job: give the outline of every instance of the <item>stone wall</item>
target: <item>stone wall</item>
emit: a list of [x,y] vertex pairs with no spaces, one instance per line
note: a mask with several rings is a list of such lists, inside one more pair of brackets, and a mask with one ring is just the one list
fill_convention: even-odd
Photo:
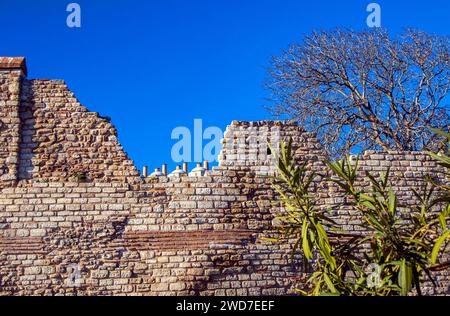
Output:
[[[220,165],[202,176],[142,178],[117,141],[115,129],[107,120],[81,106],[62,81],[25,79],[26,68],[23,60],[7,60],[17,64],[12,68],[5,67],[4,59],[0,57],[0,115],[5,127],[0,133],[0,163],[9,171],[0,180],[0,295],[294,295],[294,287],[304,282],[308,274],[300,270],[299,259],[291,260],[291,247],[289,243],[276,244],[263,240],[273,235],[272,220],[281,210],[271,202],[276,198],[268,177],[274,171],[268,148],[256,152],[254,137],[273,145],[293,137],[296,160],[309,162],[312,169],[324,173],[324,158],[317,139],[294,124],[279,122],[232,122],[225,135]],[[393,182],[404,204],[412,203],[410,187],[419,188],[422,175],[428,174],[445,181],[435,162],[422,153],[367,153],[362,158],[361,169],[378,173],[392,166]],[[322,181],[316,183],[317,195],[325,207],[342,199],[342,195],[333,184]],[[358,220],[351,211],[343,209],[334,214],[346,229],[358,230]],[[428,287],[427,294],[449,294],[448,274],[441,274],[436,288]],[[265,153],[268,160],[260,160]],[[17,87],[18,77],[23,82]]]
[[100,117],[98,113],[90,112],[82,106],[62,80],[30,80],[23,83],[21,99],[20,116],[22,127],[21,131],[22,139],[20,146],[19,180],[65,181],[77,178],[93,179],[104,182],[126,182],[139,174],[117,140],[117,132],[108,119]]
[[18,159],[20,136],[20,121],[19,117],[20,97],[21,84],[26,74],[26,66],[23,58],[1,58],[0,61],[0,182],[11,183],[17,179],[18,173]]

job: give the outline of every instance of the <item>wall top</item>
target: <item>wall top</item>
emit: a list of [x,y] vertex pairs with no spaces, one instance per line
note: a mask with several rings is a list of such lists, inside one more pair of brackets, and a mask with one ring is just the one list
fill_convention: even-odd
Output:
[[0,57],[0,70],[8,69],[12,70],[13,69],[18,69],[22,70],[25,76],[27,76],[27,70],[25,57]]
[[259,127],[286,126],[291,126],[298,127],[298,124],[293,120],[288,120],[278,121],[270,120],[250,121],[238,121],[236,120],[231,122],[231,126],[252,127]]

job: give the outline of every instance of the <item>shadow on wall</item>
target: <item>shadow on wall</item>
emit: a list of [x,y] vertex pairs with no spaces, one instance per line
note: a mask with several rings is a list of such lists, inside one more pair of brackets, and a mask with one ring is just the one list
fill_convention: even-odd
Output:
[[21,104],[19,112],[21,123],[21,137],[18,172],[18,180],[29,180],[33,178],[33,172],[35,168],[33,164],[34,152],[38,145],[35,141],[36,130],[35,126],[36,122],[36,118],[35,113],[36,109],[36,105],[34,101],[34,92],[31,86],[31,82],[25,79],[22,84],[21,97]]
[[[82,171],[76,171],[85,167],[80,159],[73,159],[80,148],[76,143],[74,148],[70,148],[75,143],[71,143],[67,136],[59,130],[66,131],[68,127],[64,120],[71,116],[64,111],[52,109],[52,105],[45,101],[42,97],[49,97],[48,93],[40,96],[36,89],[48,89],[45,84],[54,85],[60,85],[64,82],[45,80],[25,80],[22,82],[21,97],[21,101],[19,113],[21,122],[21,136],[18,171],[18,180],[28,180],[40,178],[49,178],[56,181],[63,179],[68,179],[71,177],[78,182],[83,182],[87,180],[86,175],[82,176]],[[75,123],[71,128],[72,133],[76,128]],[[54,106],[63,107],[64,104]]]
[[139,180],[139,173],[118,142],[116,129],[108,120],[82,106],[73,94],[62,80],[52,80],[37,79],[33,80],[24,80],[22,84],[20,109],[19,113],[21,121],[21,139],[19,152],[18,180],[32,180],[42,179],[48,181],[90,182],[94,180],[100,182],[117,182],[134,183]]

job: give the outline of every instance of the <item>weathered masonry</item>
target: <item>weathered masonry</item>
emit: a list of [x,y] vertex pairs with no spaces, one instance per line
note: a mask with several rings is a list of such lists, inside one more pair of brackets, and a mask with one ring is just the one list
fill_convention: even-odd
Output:
[[[317,139],[294,124],[279,122],[232,122],[225,135],[220,165],[202,175],[191,176],[143,178],[117,141],[115,128],[105,119],[82,106],[63,82],[58,80],[28,80],[25,59],[2,57],[0,61],[0,294],[7,295],[278,295],[294,294],[293,287],[304,281],[306,275],[290,262],[290,245],[266,242],[261,238],[271,234],[271,222],[279,210],[273,203],[274,193],[266,175],[272,172],[269,162],[251,159],[253,152],[250,139],[255,131],[267,135],[268,140],[275,135],[283,140],[293,137],[296,156],[299,161],[308,160],[313,168],[320,170],[324,167],[324,158]],[[388,152],[384,153],[367,152],[362,158],[361,169],[377,172],[392,168],[396,188],[405,203],[412,201],[408,188],[418,188],[421,177],[427,174],[443,178],[436,163],[420,153]],[[325,206],[340,199],[338,189],[330,183],[317,183],[317,194]],[[428,288],[427,294],[449,294],[449,276],[445,274],[438,276],[437,288]],[[356,229],[356,220],[349,211],[341,210],[334,215],[348,229]],[[245,153],[248,160],[235,159]]]

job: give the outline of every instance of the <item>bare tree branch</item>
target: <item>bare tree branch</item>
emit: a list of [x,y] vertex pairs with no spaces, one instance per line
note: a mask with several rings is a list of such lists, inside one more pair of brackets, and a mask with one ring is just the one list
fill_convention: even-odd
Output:
[[330,156],[334,157],[365,149],[404,150],[412,151],[425,149],[436,150],[441,143],[429,129],[431,127],[447,130],[449,126],[450,111],[447,98],[450,86],[449,38],[430,35],[420,31],[408,30],[398,38],[390,38],[385,30],[378,29],[358,33],[339,29],[331,32],[315,32],[305,38],[301,44],[293,44],[281,54],[273,58],[272,66],[269,70],[270,76],[267,86],[272,93],[270,110],[277,116],[285,117],[296,120],[307,130],[317,132]]

